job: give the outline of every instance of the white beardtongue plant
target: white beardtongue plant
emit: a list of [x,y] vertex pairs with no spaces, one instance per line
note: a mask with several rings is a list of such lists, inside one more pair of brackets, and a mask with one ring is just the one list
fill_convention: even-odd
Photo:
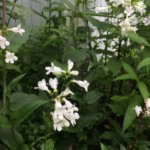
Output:
[[77,106],[71,102],[71,97],[75,94],[74,91],[71,90],[71,86],[72,88],[73,84],[76,84],[81,87],[87,92],[88,90],[89,84],[90,83],[86,80],[83,81],[74,79],[79,73],[78,71],[74,70],[72,70],[74,65],[74,63],[70,60],[68,60],[67,67],[67,69],[63,69],[57,66],[52,62],[51,61],[51,66],[49,66],[45,67],[47,76],[55,76],[52,78],[50,77],[46,83],[46,79],[42,79],[42,80],[38,82],[37,87],[34,88],[39,90],[46,91],[50,98],[50,101],[52,101],[54,106],[54,111],[50,113],[52,117],[54,130],[60,131],[65,127],[69,127],[71,123],[74,126],[76,123],[76,119],[77,121],[80,117],[78,112],[79,110]]

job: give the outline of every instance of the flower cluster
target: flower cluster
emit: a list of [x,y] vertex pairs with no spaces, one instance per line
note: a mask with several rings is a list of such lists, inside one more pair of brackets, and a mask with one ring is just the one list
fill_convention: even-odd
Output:
[[[108,5],[103,7],[99,6],[95,8],[95,12],[98,13],[103,12],[112,13],[112,17],[110,18],[109,19],[109,23],[110,23],[121,28],[121,32],[122,36],[127,36],[128,32],[136,32],[138,30],[137,25],[141,23],[143,20],[143,18],[148,18],[143,16],[146,12],[146,7],[143,1],[133,2],[132,4],[131,0],[111,0]],[[122,7],[122,10],[124,11],[118,11],[118,12],[114,14],[113,9],[113,8],[117,8],[115,7]],[[103,17],[102,20],[105,22],[107,19],[107,17]]]
[[[11,63],[12,64],[16,61],[18,60],[17,56],[15,56],[15,54],[9,51],[4,51],[6,52],[5,57],[5,62],[7,63]],[[0,47],[2,50],[6,49],[6,47],[10,45],[10,43],[5,37],[0,34]],[[20,24],[16,27],[6,29],[8,30],[6,31],[11,31],[15,33],[19,33],[21,35],[26,31],[20,27],[22,26]]]
[[150,98],[148,98],[145,103],[145,105],[143,109],[141,106],[136,105],[134,109],[136,113],[137,116],[141,116],[139,115],[146,116],[150,116]]
[[[88,87],[89,85],[88,81],[84,80],[84,81],[79,80],[75,80],[73,77],[78,75],[79,73],[78,71],[74,70],[72,70],[74,65],[74,63],[70,60],[68,60],[68,62],[67,69],[65,70],[59,67],[55,66],[53,62],[51,62],[51,66],[49,66],[45,67],[46,71],[46,75],[52,75],[56,77],[54,78],[49,78],[48,84],[45,79],[42,79],[42,80],[38,82],[38,87],[35,87],[35,89],[37,89],[45,91],[50,95],[51,99],[54,103],[55,108],[53,112],[51,112],[53,122],[54,130],[56,130],[60,131],[65,127],[69,127],[71,123],[73,125],[77,124],[76,123],[76,120],[79,119],[78,108],[74,105],[67,99],[70,99],[72,94],[73,96],[74,94],[75,93],[70,90],[70,84],[76,83],[76,84],[85,89],[85,91],[88,91]],[[61,79],[63,79],[65,84],[62,85]]]
[[[112,56],[111,54],[116,54],[119,45],[123,46],[121,45],[129,46],[131,45],[130,41],[127,37],[130,32],[137,32],[140,25],[142,25],[146,26],[150,25],[150,16],[147,16],[146,9],[146,5],[145,5],[143,0],[136,1],[126,0],[109,0],[111,1],[106,1],[103,5],[103,6],[97,3],[95,10],[96,13],[100,13],[100,16],[96,15],[94,18],[98,19],[99,21],[111,24],[116,27],[114,30],[109,29],[106,33],[106,31],[95,28],[93,30],[92,37],[97,40],[92,42],[92,46],[94,49],[96,45],[98,50],[106,50],[111,52],[107,55],[107,59],[108,58]],[[103,52],[99,52],[99,54],[96,54],[97,60],[98,60],[104,57],[104,59],[106,55],[103,55]],[[113,36],[116,34],[113,34],[112,38],[106,38],[108,34],[109,35],[111,36],[114,31],[116,33],[115,29],[117,29],[117,32],[120,31],[120,33],[115,35],[117,35],[118,36]],[[121,38],[121,43],[120,41]]]

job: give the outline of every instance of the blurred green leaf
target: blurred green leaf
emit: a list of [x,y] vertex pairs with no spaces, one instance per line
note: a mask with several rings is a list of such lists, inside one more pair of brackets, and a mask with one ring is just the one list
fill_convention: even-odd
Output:
[[136,105],[141,105],[142,101],[142,100],[141,96],[137,96],[133,98],[132,98],[130,102],[126,111],[125,116],[123,123],[123,131],[122,129],[123,133],[130,127],[130,126],[133,122],[136,117],[136,114],[134,109]]
[[138,69],[139,69],[146,66],[150,65],[150,57],[146,57],[148,58],[144,58],[139,64],[137,68]]
[[138,83],[138,87],[140,91],[140,92],[142,95],[144,99],[144,100],[148,100],[147,99],[149,96],[149,92],[147,87],[144,82],[140,81]]
[[32,112],[42,105],[48,103],[48,101],[47,100],[43,100],[39,97],[35,95],[26,94],[22,93],[15,93],[10,96],[10,111],[11,109],[10,119],[13,124],[16,125],[20,123],[26,119]]
[[124,62],[122,62],[123,67],[126,72],[130,75],[132,79],[138,79],[136,74],[133,69],[130,65]]
[[99,98],[103,96],[104,95],[100,92],[96,91],[89,91],[83,98],[87,104],[92,104],[96,102]]
[[138,43],[148,45],[146,46],[150,46],[146,39],[143,37],[134,32],[130,32],[129,34],[128,32],[128,38]]

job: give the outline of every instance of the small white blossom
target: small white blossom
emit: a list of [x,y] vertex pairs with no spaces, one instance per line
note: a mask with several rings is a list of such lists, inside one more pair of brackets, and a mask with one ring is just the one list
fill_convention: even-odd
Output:
[[6,38],[0,35],[0,47],[1,49],[5,49],[7,45],[8,47],[10,44],[9,40],[8,42]]
[[68,120],[64,118],[65,119],[61,120],[57,117],[53,115],[55,114],[52,113],[53,124],[54,130],[61,131],[63,127],[69,127],[70,124]]
[[74,75],[78,75],[78,71],[74,70],[71,71],[72,67],[73,69],[74,63],[70,60],[68,60],[68,70],[70,74]]
[[56,90],[57,88],[58,82],[57,78],[52,79],[51,77],[49,80],[49,83],[52,89]]
[[67,96],[71,94],[71,95],[75,95],[74,94],[69,88],[67,88],[59,95],[63,97]]
[[95,10],[96,13],[103,12],[108,12],[108,6],[103,7],[99,6],[100,7],[96,7]]
[[137,105],[136,105],[134,109],[135,109],[136,115],[139,116],[142,111],[142,107]]
[[35,87],[35,89],[38,89],[49,92],[49,90],[46,84],[46,83],[45,79],[42,79],[42,80],[38,82],[38,87]]
[[132,15],[134,12],[134,10],[132,6],[127,6],[126,8],[125,6],[125,10],[124,13],[128,16]]
[[12,64],[16,61],[19,59],[17,58],[19,57],[15,56],[15,54],[8,51],[6,51],[5,60],[6,63],[11,63]]
[[126,19],[119,24],[121,28],[122,35],[125,36],[129,33],[127,32],[134,32],[138,29],[134,26],[132,26],[132,24],[130,22],[130,18],[126,17]]
[[150,98],[147,99],[145,105],[146,103],[146,107],[147,109],[150,108]]
[[57,76],[58,74],[58,76],[61,75],[63,75],[61,74],[66,72],[60,68],[56,66],[51,62],[51,67],[45,67],[46,71],[47,69],[46,75],[47,75],[51,73]]
[[60,131],[64,128],[62,127],[69,127],[70,125],[70,121],[72,125],[75,125],[76,124],[76,120],[79,119],[79,114],[77,113],[78,109],[77,107],[76,107],[70,102],[64,98],[62,99],[65,103],[63,106],[56,98],[55,101],[55,109],[53,113],[52,114],[54,130],[56,130]]
[[25,31],[25,30],[21,28],[21,24],[20,23],[17,27],[13,27],[9,29],[8,30],[8,31],[12,31],[16,33],[19,33],[21,36]]
[[76,83],[81,87],[85,89],[85,91],[88,91],[89,82],[85,80],[84,81],[76,80],[71,81],[75,83]]
[[140,2],[136,2],[136,4],[134,6],[136,11],[138,11],[142,16],[146,11],[146,6],[143,1],[138,1]]

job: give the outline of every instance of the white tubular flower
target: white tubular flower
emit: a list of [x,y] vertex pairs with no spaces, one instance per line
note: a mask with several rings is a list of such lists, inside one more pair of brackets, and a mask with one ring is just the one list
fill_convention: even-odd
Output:
[[64,118],[65,119],[61,120],[52,113],[52,117],[53,121],[54,125],[53,123],[54,130],[61,131],[63,127],[69,127],[70,125],[69,121],[68,121]]
[[134,10],[132,6],[127,6],[126,8],[125,6],[125,10],[124,13],[128,16],[132,15],[134,12]]
[[71,71],[72,67],[73,69],[74,63],[70,60],[68,60],[68,70],[70,74],[74,75],[78,75],[78,71],[74,70]]
[[62,104],[57,100],[55,100],[55,110],[53,114],[55,118],[60,118],[58,119],[63,120],[64,119],[63,112],[64,114],[64,110]]
[[65,91],[64,91],[59,95],[63,97],[70,95],[70,94],[73,95],[75,94],[68,88],[66,88]]
[[81,87],[85,89],[85,91],[88,91],[89,82],[85,80],[84,81],[76,80],[71,81],[76,83]]
[[142,16],[146,11],[146,6],[143,1],[138,1],[140,2],[136,2],[136,4],[134,6],[135,10],[141,14]]
[[38,82],[38,87],[35,87],[35,89],[38,89],[49,92],[49,90],[46,84],[46,83],[45,79],[42,79],[42,80]]
[[96,7],[95,10],[96,13],[103,12],[108,12],[108,6],[103,7],[99,6],[100,7]]
[[49,83],[52,89],[56,90],[57,88],[58,82],[57,78],[52,79],[51,77],[49,80]]
[[16,32],[14,33],[19,33],[21,36],[25,31],[25,30],[21,28],[21,24],[20,23],[17,27],[13,27],[7,30],[9,31]]
[[9,40],[8,42],[6,38],[0,35],[0,47],[1,49],[5,49],[7,45],[8,47],[10,44]]
[[61,73],[65,73],[65,71],[58,67],[56,67],[51,61],[51,67],[45,67],[46,71],[47,69],[46,75],[47,75],[51,73],[57,76],[58,74],[58,76],[61,75],[63,74]]
[[119,24],[121,28],[122,35],[125,36],[129,33],[127,32],[134,32],[138,29],[136,27],[131,25],[130,20],[127,16],[126,19]]
[[142,107],[137,105],[136,105],[134,109],[136,113],[137,116],[139,116],[142,111]]
[[147,99],[145,104],[147,109],[150,108],[150,98]]
[[65,118],[68,118],[66,119],[70,121],[72,125],[75,125],[76,124],[76,120],[80,118],[78,112],[77,114],[78,108],[76,107],[69,101],[64,98],[63,100],[65,101],[65,105],[63,106],[65,109],[64,114]]
[[64,107],[67,108],[67,109],[69,113],[73,113],[74,111],[78,111],[78,108],[74,106],[71,102],[64,98],[63,99],[65,103]]
[[15,56],[15,54],[8,51],[6,51],[5,60],[6,63],[11,63],[12,64],[16,61],[19,59],[17,58],[19,57]]

